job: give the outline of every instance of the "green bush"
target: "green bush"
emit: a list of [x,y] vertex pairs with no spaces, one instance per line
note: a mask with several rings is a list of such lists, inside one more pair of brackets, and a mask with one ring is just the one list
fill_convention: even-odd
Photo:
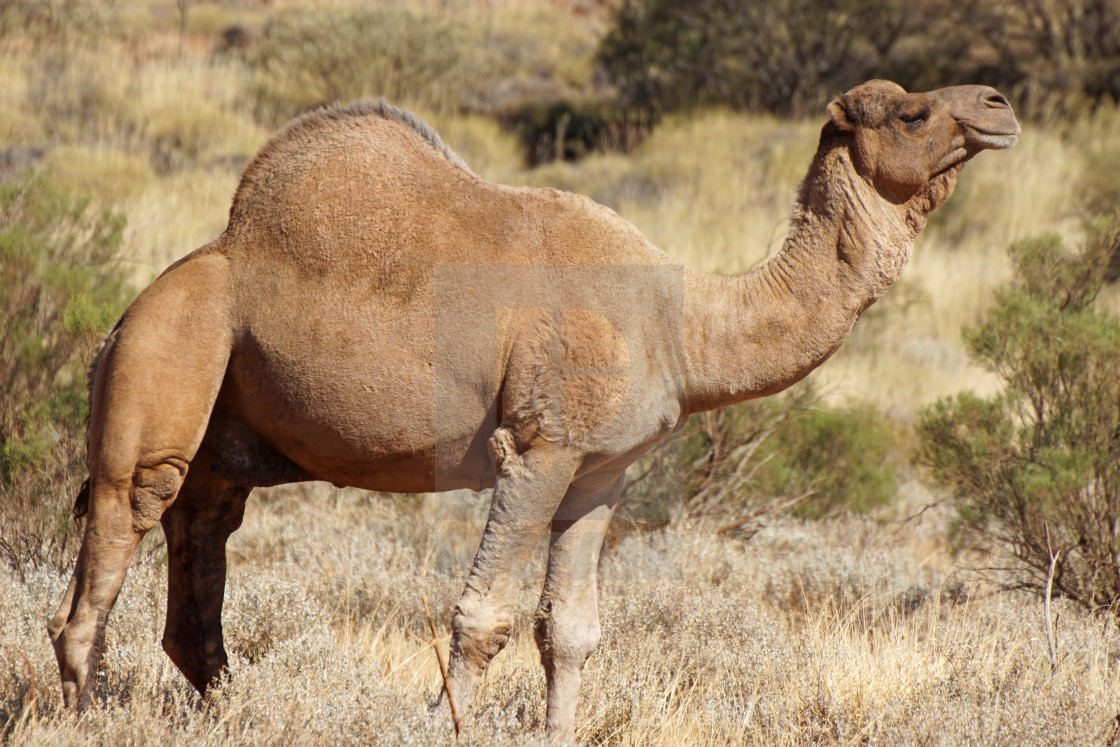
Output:
[[478,81],[471,75],[478,72],[469,64],[470,36],[466,29],[437,15],[392,7],[287,15],[267,26],[261,39],[243,52],[243,58],[256,75],[255,91],[259,120],[276,127],[299,113],[333,101],[384,96],[393,103],[441,111],[454,110],[469,97]]
[[996,304],[981,325],[964,331],[973,358],[1000,376],[1006,386],[1000,394],[987,399],[968,393],[942,400],[923,412],[918,428],[920,462],[928,466],[936,480],[953,491],[959,509],[961,537],[1010,554],[1019,561],[1012,585],[1038,589],[1045,587],[1053,549],[1059,556],[1053,583],[1055,591],[1089,608],[1115,604],[1120,597],[1120,367],[1120,320],[1094,305],[1120,246],[1120,212],[1101,224],[1078,253],[1067,252],[1059,238],[1053,236],[1016,243],[1009,251],[1018,273],[1014,285],[998,293]]
[[891,501],[897,493],[898,482],[893,457],[898,447],[895,434],[871,405],[834,409],[824,408],[812,388],[802,384],[787,393],[693,416],[679,435],[637,464],[627,491],[628,511],[633,518],[644,520],[693,518],[716,523],[729,523],[764,507],[789,504],[797,515],[817,519],[843,511],[862,513]]
[[122,311],[131,293],[115,260],[124,228],[124,217],[106,209],[93,209],[88,199],[76,197],[58,187],[46,171],[0,182],[0,382],[0,556],[18,569],[45,561],[64,565],[72,548],[71,525],[67,518],[75,491],[85,472],[83,440],[87,405],[85,369],[95,346]]
[[929,2],[918,6],[899,0],[876,0],[872,2],[836,2],[832,0],[769,0],[763,3],[740,0],[698,0],[690,4],[669,0],[628,0],[619,11],[612,28],[603,39],[596,59],[621,93],[623,105],[660,112],[700,105],[728,105],[736,108],[763,109],[784,114],[817,113],[828,98],[872,76],[902,39],[928,24]]
[[426,116],[471,113],[487,113],[520,138],[531,163],[558,157],[577,158],[591,150],[629,145],[634,136],[630,120],[616,113],[606,97],[595,92],[590,75],[597,36],[582,24],[570,24],[560,11],[525,8],[484,15],[389,7],[341,9],[323,13],[288,12],[266,25],[261,36],[227,48],[221,54],[240,58],[254,74],[252,87],[257,118],[272,128],[303,112],[333,101],[384,97],[393,104],[421,110]]
[[669,0],[626,0],[601,44],[596,60],[620,93],[622,105],[657,113],[712,104],[790,114],[818,114],[829,98],[872,77],[894,79],[909,90],[927,90],[954,83],[982,82],[1018,94],[1019,103],[1037,115],[1120,97],[1120,5],[1102,0],[1039,1],[1023,5],[991,0],[972,0],[962,3],[943,0],[696,0],[685,4]]
[[820,517],[842,510],[862,513],[888,503],[895,497],[898,487],[897,473],[891,458],[898,446],[896,435],[885,423],[882,415],[871,405],[860,405],[837,410],[812,407],[783,424],[761,451],[762,457],[768,460],[758,474],[758,489],[769,495],[809,495],[809,500],[797,509],[802,516]]
[[594,152],[616,151],[629,152],[639,145],[651,129],[651,122],[639,112],[628,113],[617,109],[610,102],[585,100],[576,102],[546,98],[514,106],[500,113],[497,117],[506,130],[518,137],[530,167],[553,161],[577,161]]

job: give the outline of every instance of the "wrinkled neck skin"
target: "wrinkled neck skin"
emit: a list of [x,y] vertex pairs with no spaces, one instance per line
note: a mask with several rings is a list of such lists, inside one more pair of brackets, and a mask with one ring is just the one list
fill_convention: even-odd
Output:
[[862,312],[889,290],[909,261],[915,238],[924,227],[928,213],[947,199],[955,186],[962,163],[937,176],[904,202],[893,201],[880,193],[855,170],[846,140],[826,129],[810,170],[800,187],[787,238],[780,253],[764,265],[744,275],[729,277],[685,270],[685,412],[692,414],[779,392],[802,379],[837,350]]

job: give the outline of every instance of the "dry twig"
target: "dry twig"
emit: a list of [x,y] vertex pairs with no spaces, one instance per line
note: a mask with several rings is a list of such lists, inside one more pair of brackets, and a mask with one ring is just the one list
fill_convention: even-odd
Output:
[[444,692],[446,693],[457,737],[461,735],[461,719],[452,692],[448,670],[440,649],[438,632],[425,595],[421,595],[432,634],[432,644],[436,654],[444,685]]
[[1046,531],[1047,548],[1050,560],[1045,591],[1044,608],[1046,620],[1047,636],[1052,673],[1056,672],[1058,666],[1056,637],[1054,629],[1055,621],[1051,614],[1051,605],[1052,589],[1056,565],[1060,552],[1056,553],[1052,550],[1049,529],[1047,524]]
[[809,490],[802,494],[786,499],[772,502],[744,516],[729,524],[720,527],[716,530],[716,534],[723,534],[735,530],[760,517],[768,513],[782,510],[790,507],[809,497],[815,493],[815,490]]

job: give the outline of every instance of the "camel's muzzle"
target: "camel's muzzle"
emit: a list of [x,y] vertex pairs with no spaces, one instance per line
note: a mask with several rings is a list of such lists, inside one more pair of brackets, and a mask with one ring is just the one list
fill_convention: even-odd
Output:
[[957,86],[939,90],[937,94],[949,102],[954,117],[960,125],[967,147],[973,151],[985,149],[1005,149],[1013,146],[1021,132],[1020,126],[1007,99],[995,89],[985,86]]

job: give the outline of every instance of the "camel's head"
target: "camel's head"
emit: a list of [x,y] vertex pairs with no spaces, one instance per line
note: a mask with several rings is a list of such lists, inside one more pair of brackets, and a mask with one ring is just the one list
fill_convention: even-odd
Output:
[[956,175],[957,168],[983,149],[1004,149],[1014,144],[1020,132],[1019,125],[1006,98],[994,89],[983,86],[953,86],[925,93],[908,93],[894,82],[873,80],[853,88],[828,105],[832,123],[840,132],[851,135],[853,162],[862,176],[874,185],[880,194],[894,202],[905,202],[942,174]]

